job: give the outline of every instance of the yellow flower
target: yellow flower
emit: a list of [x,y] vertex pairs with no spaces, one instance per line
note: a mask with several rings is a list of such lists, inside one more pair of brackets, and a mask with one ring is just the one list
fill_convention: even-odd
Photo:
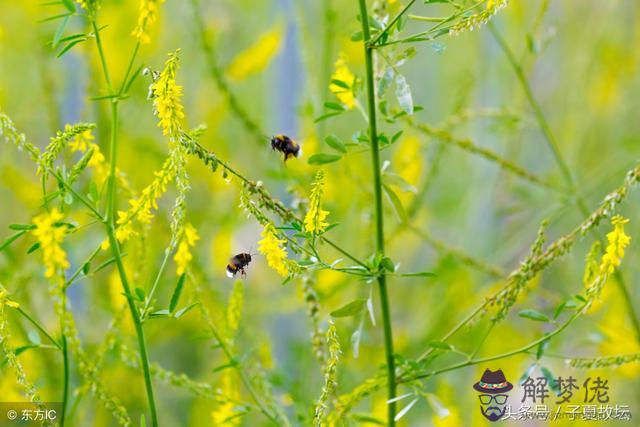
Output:
[[65,217],[55,208],[48,212],[44,213],[34,218],[33,222],[36,227],[32,232],[39,242],[43,257],[43,261],[46,269],[45,273],[45,277],[50,278],[69,267],[65,251],[62,249],[61,244],[65,235],[65,228],[60,226],[55,225]]
[[217,399],[217,407],[211,413],[214,426],[228,427],[240,425],[241,418],[236,415],[239,415],[234,402],[238,397],[238,389],[232,376],[226,370],[221,377],[220,389],[222,391]]
[[260,36],[256,43],[241,53],[232,61],[227,70],[228,77],[235,80],[242,80],[265,69],[280,49],[282,43],[283,33],[281,25],[277,26]]
[[[69,147],[72,151],[77,152],[84,153],[91,149],[94,151],[88,163],[88,167],[91,167],[94,171],[94,176],[98,184],[100,185],[105,182],[109,175],[109,166],[100,148],[94,141],[94,137],[90,129],[76,135],[69,143]],[[121,175],[118,169],[117,174],[122,184],[125,188],[129,186],[128,182]],[[66,125],[64,130],[69,130],[72,126]]]
[[156,21],[159,7],[165,0],[141,0],[139,10],[138,24],[131,34],[138,39],[142,43],[150,43],[150,38],[148,34],[148,26]]
[[263,239],[258,244],[258,251],[264,255],[265,255],[268,265],[279,274],[284,277],[288,276],[289,273],[286,262],[287,258],[287,250],[282,246],[286,241],[277,237],[273,224],[269,223],[264,228],[262,234]]
[[156,80],[152,83],[151,88],[154,98],[154,107],[159,120],[158,126],[162,128],[164,135],[174,135],[179,131],[181,121],[184,117],[184,109],[180,100],[182,96],[182,87],[177,84],[175,78],[179,60],[176,52],[169,55],[169,59],[165,62],[165,67]]
[[615,268],[619,266],[622,258],[624,257],[624,250],[629,245],[631,238],[625,234],[624,225],[630,221],[619,215],[615,215],[611,221],[615,229],[607,234],[608,244],[606,248],[606,252],[603,256],[600,268],[601,273],[605,273],[610,274],[614,272]]
[[191,251],[191,249],[200,238],[196,229],[191,224],[187,223],[181,233],[181,240],[175,255],[173,256],[177,266],[176,270],[178,275],[184,274],[188,265],[193,258]]
[[335,80],[340,81],[350,87],[346,88],[340,85],[333,83],[330,84],[329,89],[347,108],[352,109],[355,105],[355,97],[353,91],[353,85],[355,81],[355,76],[347,66],[343,55],[341,55],[335,64],[335,72],[331,77],[332,81]]
[[0,305],[4,304],[5,305],[14,308],[19,308],[19,304],[16,302],[9,300],[6,292],[2,290],[0,290]]
[[311,194],[309,204],[309,209],[305,217],[304,222],[306,231],[309,232],[318,234],[323,232],[326,228],[328,224],[325,220],[330,212],[321,209],[321,200],[323,195],[324,175],[323,171],[319,170],[316,175]]

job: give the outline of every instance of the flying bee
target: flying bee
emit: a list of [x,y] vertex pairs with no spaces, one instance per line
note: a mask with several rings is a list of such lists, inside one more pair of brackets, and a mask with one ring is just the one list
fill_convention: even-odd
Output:
[[251,254],[247,253],[240,253],[231,258],[228,263],[226,267],[226,273],[229,278],[233,278],[239,271],[243,277],[246,275],[245,269],[249,264],[252,260]]
[[271,138],[271,145],[272,149],[283,153],[284,157],[285,164],[287,160],[294,157],[298,157],[302,155],[302,151],[301,147],[297,142],[285,135],[279,134]]

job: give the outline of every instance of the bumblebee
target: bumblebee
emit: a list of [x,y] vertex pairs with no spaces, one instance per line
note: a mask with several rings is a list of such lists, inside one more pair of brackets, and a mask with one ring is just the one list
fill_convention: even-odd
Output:
[[248,266],[252,259],[251,255],[247,253],[240,253],[231,258],[228,263],[226,267],[226,273],[229,278],[233,278],[239,271],[243,277],[246,275],[245,268]]
[[288,159],[302,155],[302,151],[301,147],[297,142],[285,135],[279,134],[271,138],[271,145],[272,149],[277,151],[283,153],[285,164]]

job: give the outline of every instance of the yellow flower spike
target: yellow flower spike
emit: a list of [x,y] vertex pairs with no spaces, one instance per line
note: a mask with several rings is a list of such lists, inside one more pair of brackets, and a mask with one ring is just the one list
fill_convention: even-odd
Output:
[[355,76],[347,66],[344,56],[341,54],[335,65],[335,71],[331,78],[333,80],[341,81],[350,87],[346,88],[340,85],[332,83],[328,86],[330,90],[347,108],[352,109],[355,105],[356,100],[353,91],[353,86],[355,82]]
[[277,238],[275,227],[269,222],[264,228],[262,234],[263,239],[258,244],[258,251],[263,254],[266,258],[268,265],[284,278],[289,275],[286,261],[287,259],[287,250],[282,246],[287,240]]
[[50,212],[46,212],[34,218],[33,222],[36,227],[32,232],[39,242],[42,253],[44,265],[46,269],[45,274],[46,279],[54,276],[59,272],[63,271],[70,266],[65,252],[60,245],[64,239],[65,233],[65,228],[55,225],[65,217],[55,208]]
[[200,238],[198,232],[191,224],[187,223],[181,233],[181,239],[176,252],[174,256],[174,260],[177,266],[176,270],[178,275],[181,275],[185,273],[186,269],[193,258],[191,251],[195,244]]
[[609,232],[607,235],[608,244],[606,248],[606,252],[603,256],[600,266],[601,273],[610,274],[614,272],[615,268],[619,266],[624,255],[625,248],[629,245],[631,238],[625,234],[624,225],[628,223],[629,220],[619,215],[617,215],[612,218],[611,222],[614,227],[613,231]]
[[182,87],[176,83],[176,73],[178,66],[179,59],[176,52],[169,55],[169,59],[165,63],[165,67],[157,78],[151,85],[151,90],[154,96],[154,107],[159,120],[158,126],[163,129],[163,135],[172,135],[176,134],[180,127],[180,123],[184,117],[184,109],[180,100],[182,96]]
[[321,170],[317,172],[314,182],[309,203],[309,209],[304,219],[305,229],[308,232],[319,234],[325,230],[328,224],[325,220],[328,216],[329,212],[321,208],[321,200],[323,195],[324,175],[323,171]]
[[237,80],[242,80],[252,75],[259,73],[265,69],[279,51],[282,44],[283,34],[282,25],[278,24],[266,33],[260,36],[256,43],[238,55],[231,63],[227,69],[227,74],[230,79]]
[[157,18],[159,7],[166,0],[141,0],[140,2],[138,22],[136,28],[132,31],[132,35],[140,41],[138,42],[146,44],[150,42],[150,38],[148,32],[148,28]]

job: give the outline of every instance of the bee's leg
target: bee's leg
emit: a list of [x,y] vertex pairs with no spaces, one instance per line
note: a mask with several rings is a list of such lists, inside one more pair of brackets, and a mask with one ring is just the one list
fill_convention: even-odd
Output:
[[242,268],[240,269],[241,275],[241,276],[243,279],[246,278],[246,272],[244,268]]

